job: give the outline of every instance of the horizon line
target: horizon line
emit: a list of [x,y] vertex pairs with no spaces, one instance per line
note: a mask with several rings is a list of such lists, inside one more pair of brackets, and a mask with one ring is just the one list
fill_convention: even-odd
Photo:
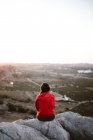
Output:
[[61,65],[69,65],[78,64],[76,65],[81,64],[88,64],[92,65],[93,63],[89,62],[83,62],[69,63],[57,63],[45,62],[46,63],[42,62],[0,62],[0,65],[4,65],[15,64],[29,64],[27,65],[32,64],[40,64],[44,65],[48,64],[52,64],[56,65],[54,64],[58,65],[56,64]]

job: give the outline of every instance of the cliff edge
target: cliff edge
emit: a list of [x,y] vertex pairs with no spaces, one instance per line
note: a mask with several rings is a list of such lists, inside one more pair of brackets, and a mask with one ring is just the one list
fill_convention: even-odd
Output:
[[65,113],[57,114],[55,120],[48,122],[42,122],[37,120],[37,119],[19,120],[12,122],[1,122],[0,125],[0,140],[93,140],[93,118],[89,117],[81,116],[80,114],[71,112],[63,112]]

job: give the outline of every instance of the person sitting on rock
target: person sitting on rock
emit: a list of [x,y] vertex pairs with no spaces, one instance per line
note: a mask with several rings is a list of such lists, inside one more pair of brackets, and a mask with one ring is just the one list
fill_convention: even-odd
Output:
[[36,115],[38,120],[43,121],[52,121],[55,117],[55,110],[54,112],[55,104],[55,97],[51,91],[50,92],[50,87],[47,83],[43,83],[40,88],[41,92],[40,90],[40,94],[36,96],[35,102],[35,106],[37,111],[37,115]]

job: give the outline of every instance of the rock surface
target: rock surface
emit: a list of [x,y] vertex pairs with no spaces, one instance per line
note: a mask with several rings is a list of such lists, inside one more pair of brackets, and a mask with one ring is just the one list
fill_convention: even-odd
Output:
[[0,123],[0,140],[93,140],[93,118],[87,117],[82,116],[76,113],[70,112],[65,112],[57,115],[56,116],[55,120],[48,122],[42,122],[37,120],[37,119],[19,120],[15,121],[11,123],[7,122],[4,122]]
[[93,140],[93,118],[89,117],[81,116],[80,114],[71,112],[67,112],[63,113],[56,115],[56,118],[63,127],[63,128],[69,132],[71,140]]
[[22,121],[18,121],[15,123],[22,125],[28,126],[37,130],[41,132],[42,134],[50,139],[55,140],[69,140],[70,138],[69,133],[64,129],[63,128],[57,120],[55,120],[48,122],[43,122],[39,121],[36,119],[31,119],[33,120]]

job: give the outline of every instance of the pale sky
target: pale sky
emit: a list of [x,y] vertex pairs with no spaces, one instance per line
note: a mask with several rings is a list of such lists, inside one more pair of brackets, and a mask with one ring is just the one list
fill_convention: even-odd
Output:
[[93,63],[93,0],[0,0],[0,63],[6,62],[27,63]]

